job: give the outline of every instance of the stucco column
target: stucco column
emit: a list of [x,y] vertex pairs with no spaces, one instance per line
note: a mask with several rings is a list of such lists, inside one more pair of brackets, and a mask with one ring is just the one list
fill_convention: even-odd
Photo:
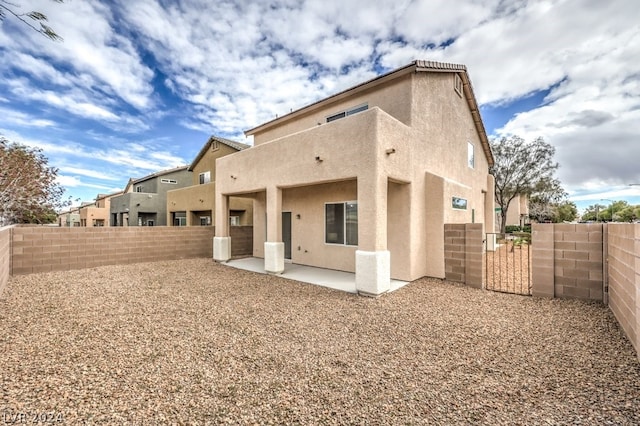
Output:
[[228,261],[231,257],[231,239],[229,236],[229,222],[228,205],[229,201],[227,195],[216,193],[215,218],[215,236],[213,240],[213,256],[215,261],[224,262]]
[[440,278],[445,278],[444,225],[444,212],[445,206],[451,206],[451,200],[444,200],[444,180],[442,177],[426,172],[425,177],[426,198],[425,219],[426,217],[425,230],[426,252],[426,275],[431,277]]
[[390,253],[387,249],[387,209],[388,181],[386,175],[377,175],[373,169],[370,176],[358,177],[358,249],[355,254],[356,258],[356,289],[360,294],[374,296],[390,291]]
[[284,272],[284,244],[282,241],[282,190],[277,187],[271,187],[266,189],[266,205],[267,227],[267,240],[264,245],[265,265],[265,271],[269,273],[278,274]]

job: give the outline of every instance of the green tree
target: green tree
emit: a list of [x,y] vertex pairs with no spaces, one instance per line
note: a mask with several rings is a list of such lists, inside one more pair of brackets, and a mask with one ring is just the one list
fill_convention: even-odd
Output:
[[633,222],[636,218],[634,208],[633,206],[628,206],[616,213],[616,217],[617,221],[622,222]]
[[0,226],[16,223],[51,223],[55,221],[55,210],[65,206],[69,203],[61,200],[64,190],[56,181],[57,169],[48,166],[48,161],[39,148],[32,148],[9,141],[0,135]]
[[[57,34],[53,29],[46,24],[48,20],[47,16],[42,13],[37,11],[33,11],[21,13],[19,10],[21,6],[13,1],[5,0],[0,0],[0,24],[9,16],[15,18],[35,31],[54,41],[63,41],[62,37]],[[51,0],[57,3],[63,3],[63,0]]]
[[570,201],[566,201],[557,204],[554,209],[554,215],[552,219],[554,223],[571,222],[575,220],[578,216],[578,211],[577,207],[575,203]]
[[558,179],[546,177],[540,180],[535,186],[529,200],[529,217],[538,222],[557,222],[556,217],[558,214],[557,210],[560,205],[565,202],[567,195]]
[[581,220],[586,221],[604,221],[600,214],[606,210],[606,206],[600,204],[596,204],[590,206],[585,209],[585,211],[581,217]]
[[632,214],[631,206],[629,205],[627,201],[621,200],[619,201],[615,201],[611,203],[607,209],[609,217],[611,221],[630,221],[628,220],[622,220],[620,213],[626,210],[630,208],[630,214]]
[[553,175],[559,165],[552,160],[556,149],[539,137],[528,143],[518,135],[491,141],[491,147],[495,158],[495,162],[490,171],[495,179],[495,199],[497,204],[501,209],[501,232],[505,232],[506,219],[509,206],[512,200],[518,195],[525,195],[531,197],[536,195],[536,189],[555,181]]

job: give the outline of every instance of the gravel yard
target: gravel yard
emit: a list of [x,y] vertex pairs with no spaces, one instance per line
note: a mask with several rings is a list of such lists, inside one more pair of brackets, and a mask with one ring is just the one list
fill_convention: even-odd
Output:
[[2,377],[0,404],[4,421],[44,413],[68,423],[141,424],[165,423],[180,424],[258,423],[333,424],[640,424],[640,362],[606,306],[567,300],[546,300],[479,290],[437,280],[421,279],[389,295],[373,299],[218,265],[207,258],[94,268],[86,270],[13,277],[0,300],[0,373]]

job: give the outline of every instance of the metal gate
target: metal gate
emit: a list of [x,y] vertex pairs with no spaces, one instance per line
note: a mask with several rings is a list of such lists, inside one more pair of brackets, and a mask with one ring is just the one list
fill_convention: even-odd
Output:
[[526,295],[531,295],[532,280],[531,275],[531,235],[527,233],[502,234],[498,233],[487,233],[485,241],[485,274],[485,289],[493,291]]

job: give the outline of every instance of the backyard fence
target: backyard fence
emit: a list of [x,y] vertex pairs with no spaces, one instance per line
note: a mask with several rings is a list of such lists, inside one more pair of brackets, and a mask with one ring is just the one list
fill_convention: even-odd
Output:
[[477,276],[482,277],[482,288],[513,293],[528,294],[539,297],[579,299],[607,304],[640,356],[640,224],[598,224],[533,224],[530,245],[521,240],[518,244],[517,237],[510,239],[499,235],[487,234],[485,239],[484,268],[476,262],[479,241],[474,236],[470,225],[445,225],[445,271],[447,279],[477,287]]
[[[10,276],[42,272],[72,270],[108,265],[202,257],[213,257],[212,243],[215,232],[214,227],[75,227],[13,226],[0,229],[0,292]],[[231,226],[232,256],[252,255],[253,247],[253,228],[249,226]]]

